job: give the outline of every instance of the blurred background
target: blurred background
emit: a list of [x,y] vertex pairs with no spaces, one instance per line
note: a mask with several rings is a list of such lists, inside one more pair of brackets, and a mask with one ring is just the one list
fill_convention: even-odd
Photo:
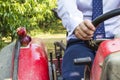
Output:
[[53,8],[56,8],[57,4],[56,0],[0,0],[0,50],[5,46],[12,42],[16,40],[17,35],[16,33],[16,29],[21,26],[26,28],[29,35],[34,38],[35,37],[43,39],[44,42],[48,50],[48,52],[53,51],[54,47],[54,42],[56,41],[60,41],[62,40],[65,44],[66,40],[66,31],[64,27],[62,25],[61,20],[57,19],[54,15],[52,11]]

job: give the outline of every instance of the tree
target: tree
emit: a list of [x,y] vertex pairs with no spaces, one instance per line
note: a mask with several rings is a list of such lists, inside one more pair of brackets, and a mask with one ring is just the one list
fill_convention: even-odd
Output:
[[51,9],[55,7],[56,5],[56,0],[1,0],[0,3],[0,37],[11,37],[11,41],[13,41],[15,39],[16,35],[16,30],[19,26],[23,26],[27,28],[28,31],[29,29],[29,31],[35,28],[47,27],[54,21],[56,21],[56,19],[52,12],[51,13]]

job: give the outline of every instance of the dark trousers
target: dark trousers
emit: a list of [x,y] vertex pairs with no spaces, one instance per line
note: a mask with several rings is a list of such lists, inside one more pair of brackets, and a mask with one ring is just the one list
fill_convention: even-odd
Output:
[[76,40],[72,39],[73,40],[69,40],[67,46],[66,50],[64,54],[62,65],[62,74],[63,80],[82,80],[80,79],[84,77],[84,65],[79,66],[81,65],[74,65],[73,59],[77,58],[90,57],[91,57],[93,61],[94,57],[95,51],[93,51],[87,47],[84,41],[80,40]]

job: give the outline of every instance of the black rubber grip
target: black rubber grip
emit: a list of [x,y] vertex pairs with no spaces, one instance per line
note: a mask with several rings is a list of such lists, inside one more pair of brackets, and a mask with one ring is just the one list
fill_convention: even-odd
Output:
[[93,25],[96,27],[101,23],[106,20],[113,17],[120,15],[120,8],[118,8],[113,10],[112,10],[98,17],[92,21]]

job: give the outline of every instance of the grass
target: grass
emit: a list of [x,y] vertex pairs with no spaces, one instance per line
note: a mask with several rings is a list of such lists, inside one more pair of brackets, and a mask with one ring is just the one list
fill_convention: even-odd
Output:
[[48,52],[48,53],[53,52],[54,52],[54,42],[57,41],[63,41],[64,44],[66,44],[66,31],[64,27],[62,25],[60,21],[59,20],[57,24],[58,24],[56,27],[56,23],[53,23],[52,26],[51,26],[48,28],[42,29],[44,31],[41,31],[41,29],[36,29],[32,30],[30,34],[31,36],[37,38],[41,38],[44,42],[47,48]]
[[[31,33],[27,33],[33,38],[39,38],[43,40],[45,44],[45,45],[47,48],[48,53],[53,52],[54,52],[54,42],[57,41],[63,41],[66,45],[66,31],[65,30],[61,25],[57,26],[57,29],[55,25],[54,25],[48,29],[46,29],[43,31],[40,30],[42,29],[35,29],[31,31],[29,32]],[[4,43],[1,45],[6,46],[9,42],[10,44],[10,39],[8,38],[2,38],[4,39]]]
[[57,41],[63,41],[64,44],[66,44],[66,35],[64,34],[49,34],[45,33],[47,34],[40,34],[33,37],[41,38],[45,44],[45,45],[47,48],[48,53],[53,52],[54,52],[54,42]]
[[63,41],[64,44],[66,44],[66,31],[64,27],[60,25],[59,24],[56,28],[56,26],[54,23],[52,27],[49,27],[49,29],[44,29],[44,31],[41,31],[41,29],[35,29],[31,31],[30,35],[34,38],[38,38],[42,39],[45,44],[45,45],[47,49],[47,53],[49,54],[51,52],[55,53],[53,52],[55,52],[54,47],[54,42],[57,41]]
[[[34,29],[29,31],[31,32],[28,32],[28,36],[29,35],[33,38],[38,38],[42,39],[47,49],[48,56],[50,52],[53,52],[53,57],[54,55],[54,51],[55,53],[54,46],[54,42],[57,41],[63,41],[64,44],[66,44],[66,30],[65,29],[62,25],[60,21],[57,22],[59,23],[55,23],[51,24],[52,25],[46,28],[42,28],[42,30],[40,26],[40,28],[32,28]],[[4,43],[0,44],[0,46],[3,46],[1,47],[0,48],[0,50],[5,46],[9,44],[10,42],[10,38],[2,38],[3,42]]]

